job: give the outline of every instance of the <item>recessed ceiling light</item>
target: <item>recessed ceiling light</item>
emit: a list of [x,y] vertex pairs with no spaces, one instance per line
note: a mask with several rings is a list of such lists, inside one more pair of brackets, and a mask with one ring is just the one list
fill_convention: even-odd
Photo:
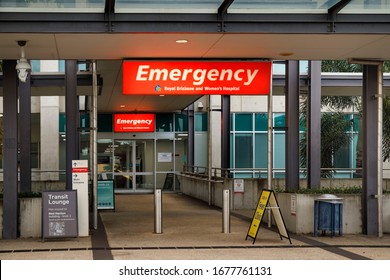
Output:
[[122,104],[121,106],[120,104],[120,108],[124,108],[126,106]]
[[166,95],[162,94],[158,96],[163,97]]
[[186,39],[180,39],[176,40],[176,43],[181,44],[189,43],[188,42],[188,40]]

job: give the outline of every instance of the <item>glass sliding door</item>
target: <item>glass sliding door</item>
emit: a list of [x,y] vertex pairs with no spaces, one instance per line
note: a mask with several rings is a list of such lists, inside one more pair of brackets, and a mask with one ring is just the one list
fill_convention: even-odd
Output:
[[115,184],[115,188],[116,192],[142,192],[146,191],[148,192],[153,191],[154,181],[154,147],[153,140],[125,140],[115,139],[113,145],[113,176]]

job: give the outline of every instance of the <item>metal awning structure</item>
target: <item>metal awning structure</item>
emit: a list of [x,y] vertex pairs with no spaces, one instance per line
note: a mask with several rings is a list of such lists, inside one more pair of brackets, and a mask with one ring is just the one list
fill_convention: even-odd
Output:
[[[200,97],[129,97],[121,95],[121,59],[170,59],[221,60],[231,59],[308,60],[346,60],[351,58],[366,59],[390,60],[390,3],[385,1],[343,0],[302,0],[298,1],[284,0],[263,0],[259,1],[239,0],[203,0],[199,1],[183,0],[83,0],[19,1],[2,0],[0,4],[0,59],[18,59],[20,52],[16,40],[27,40],[26,55],[28,59],[48,59],[59,60],[64,59],[97,60],[98,70],[104,82],[98,104],[100,111],[121,111],[125,110],[150,111],[159,111],[181,110]],[[122,109],[121,104],[132,104],[131,108]],[[185,39],[187,43],[176,43]]]

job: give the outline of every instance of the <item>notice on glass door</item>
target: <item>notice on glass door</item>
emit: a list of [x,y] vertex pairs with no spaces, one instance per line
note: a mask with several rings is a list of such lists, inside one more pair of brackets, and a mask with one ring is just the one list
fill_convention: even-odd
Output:
[[172,162],[172,153],[158,153],[158,162]]

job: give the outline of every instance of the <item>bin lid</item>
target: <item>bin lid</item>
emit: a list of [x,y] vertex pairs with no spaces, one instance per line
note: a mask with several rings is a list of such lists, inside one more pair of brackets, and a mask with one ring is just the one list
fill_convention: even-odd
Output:
[[343,200],[344,199],[336,196],[337,195],[329,194],[324,194],[315,199],[316,200],[325,201],[334,202],[338,202]]

